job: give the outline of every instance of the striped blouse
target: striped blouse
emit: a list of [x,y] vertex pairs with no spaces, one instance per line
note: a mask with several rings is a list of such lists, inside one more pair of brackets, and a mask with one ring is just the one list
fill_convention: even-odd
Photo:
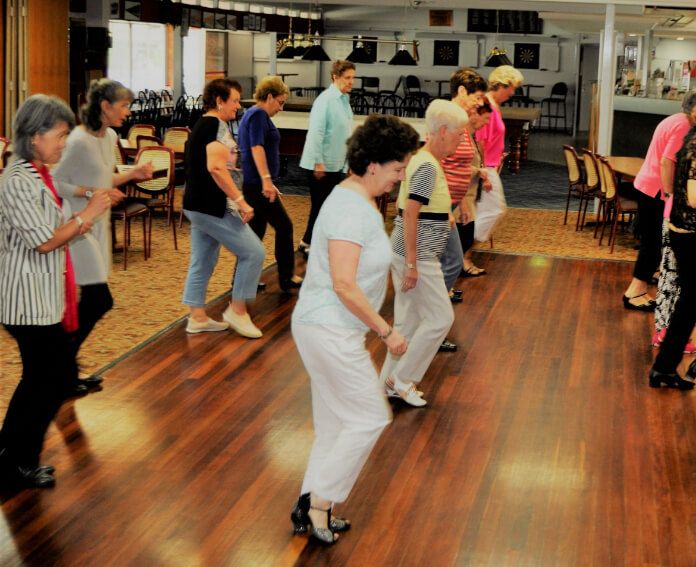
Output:
[[457,148],[454,154],[442,160],[442,165],[446,178],[451,197],[454,204],[459,204],[462,198],[466,195],[471,183],[473,168],[473,162],[476,152],[471,134],[467,131]]
[[16,158],[8,167],[0,180],[0,323],[11,325],[48,325],[60,323],[64,309],[64,281],[65,259],[64,246],[43,254],[35,249],[52,238],[56,229],[64,223],[63,212],[31,163]]

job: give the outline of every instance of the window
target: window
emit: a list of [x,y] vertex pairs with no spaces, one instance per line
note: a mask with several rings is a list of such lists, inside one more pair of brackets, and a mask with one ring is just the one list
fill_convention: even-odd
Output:
[[136,93],[145,89],[159,91],[166,87],[166,32],[165,25],[136,22],[110,21],[109,28],[112,39],[112,46],[109,50],[108,57],[108,77],[124,84]]

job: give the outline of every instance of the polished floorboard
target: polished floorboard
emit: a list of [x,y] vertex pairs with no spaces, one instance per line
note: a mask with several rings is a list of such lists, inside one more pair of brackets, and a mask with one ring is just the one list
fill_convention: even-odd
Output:
[[[464,302],[455,306],[456,320],[449,337],[460,345],[457,354],[438,354],[421,386],[430,405],[419,410],[393,403],[394,420],[381,437],[348,501],[336,511],[352,520],[354,528],[328,549],[292,533],[288,515],[299,488],[312,439],[309,384],[290,335],[289,318],[294,300],[278,292],[273,280],[254,306],[255,319],[266,335],[253,342],[225,332],[188,336],[180,324],[106,372],[105,390],[65,404],[50,431],[42,460],[57,466],[57,488],[3,496],[0,524],[0,565],[137,566],[377,565],[482,566],[694,566],[696,562],[696,394],[647,388],[651,315],[623,310],[619,299],[632,270],[628,263],[483,254],[477,259],[490,270],[486,277],[463,280]],[[380,364],[385,352],[380,341],[370,334],[367,344]]]

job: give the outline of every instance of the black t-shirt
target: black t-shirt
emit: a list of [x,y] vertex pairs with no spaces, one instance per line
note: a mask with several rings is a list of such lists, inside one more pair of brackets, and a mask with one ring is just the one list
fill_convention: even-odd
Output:
[[206,149],[208,144],[217,141],[223,144],[232,152],[237,149],[227,125],[216,117],[210,116],[203,116],[195,124],[186,145],[186,186],[183,201],[184,209],[203,213],[222,218],[226,210],[226,195],[213,179],[208,170]]

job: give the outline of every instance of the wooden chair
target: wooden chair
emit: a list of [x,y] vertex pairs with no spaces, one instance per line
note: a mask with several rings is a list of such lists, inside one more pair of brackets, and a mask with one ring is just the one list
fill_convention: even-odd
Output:
[[624,198],[619,195],[617,190],[616,175],[608,160],[604,156],[599,156],[598,160],[601,184],[603,189],[604,197],[604,213],[599,244],[601,246],[604,234],[604,230],[608,220],[612,223],[609,237],[610,253],[613,253],[616,237],[616,232],[619,218],[627,214],[631,216],[636,215],[638,211],[637,202]]
[[114,146],[114,151],[115,161],[116,165],[127,165],[127,158],[124,150],[119,140],[117,140]]
[[[601,190],[601,183],[598,164],[594,153],[587,149],[582,149],[582,160],[584,165],[585,175],[585,181],[582,193],[580,196],[580,204],[578,210],[578,218],[576,224],[576,230],[582,231],[585,223],[586,214],[589,203],[593,198],[604,199]],[[598,216],[596,225],[600,222]]]
[[130,129],[127,136],[128,141],[131,147],[136,148],[137,146],[137,135],[151,136],[155,136],[155,126],[153,125],[139,123],[141,124],[134,124]]
[[185,145],[190,135],[190,129],[187,127],[170,127],[165,133],[162,143],[165,147],[172,149],[175,153],[179,153],[183,154],[185,150]]
[[140,134],[136,136],[136,146],[138,150],[144,147],[158,146],[162,146],[162,142],[157,136],[151,135],[142,135]]
[[[581,198],[585,186],[582,170],[580,166],[580,160],[575,149],[569,145],[563,145],[563,152],[567,167],[568,185],[568,189],[567,200],[563,224],[566,225],[571,197]],[[576,231],[578,225],[576,221]]]
[[127,270],[128,250],[131,239],[131,221],[135,218],[142,217],[143,245],[143,249],[144,259],[147,260],[149,255],[148,234],[146,221],[150,216],[148,207],[142,203],[127,200],[111,208],[111,218],[112,246],[116,245],[116,221],[123,221],[123,270]]
[[151,255],[152,218],[154,210],[163,208],[167,213],[167,224],[172,226],[172,233],[175,250],[178,250],[176,227],[176,223],[173,218],[174,208],[174,152],[169,148],[161,146],[148,146],[140,149],[136,157],[135,164],[152,163],[155,173],[152,180],[132,182],[131,186],[136,195],[141,194],[146,197],[135,197],[148,208],[150,215],[148,233],[148,256]]
[[8,149],[11,143],[11,142],[8,138],[0,137],[0,171],[4,170],[7,161]]

